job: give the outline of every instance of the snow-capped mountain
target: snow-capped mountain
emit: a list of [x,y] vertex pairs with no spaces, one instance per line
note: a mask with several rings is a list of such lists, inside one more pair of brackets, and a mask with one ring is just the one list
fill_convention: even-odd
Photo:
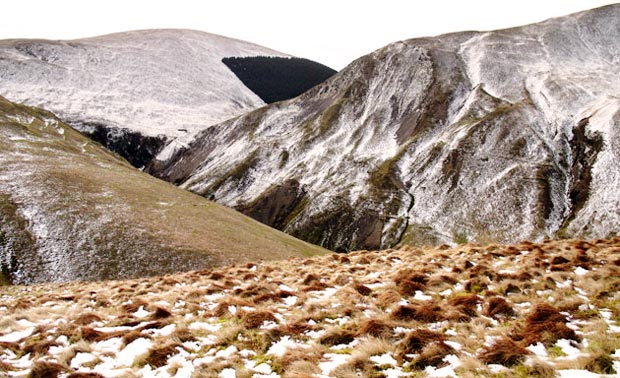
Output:
[[0,97],[0,283],[26,283],[73,280],[96,280],[144,276],[207,268],[263,259],[267,260],[326,253],[322,249],[295,239],[231,210],[143,173],[60,121],[56,116],[43,110],[12,103]]
[[361,58],[330,79],[297,98],[265,107],[203,131],[188,147],[177,152],[164,163],[151,167],[151,172],[192,191],[235,208],[298,237],[337,250],[386,247],[403,242],[422,244],[455,243],[471,240],[503,242],[561,236],[600,237],[619,231],[620,221],[620,148],[617,135],[620,119],[620,5],[612,5],[528,26],[489,32],[467,32],[397,42]]
[[265,105],[264,101],[244,84],[222,60],[231,58],[264,57],[292,58],[287,55],[254,44],[197,31],[185,30],[143,30],[70,41],[26,40],[0,40],[0,94],[10,100],[44,108],[55,113],[64,121],[121,154],[136,166],[145,165],[168,144],[167,154],[177,146],[182,145],[195,133],[207,127]]

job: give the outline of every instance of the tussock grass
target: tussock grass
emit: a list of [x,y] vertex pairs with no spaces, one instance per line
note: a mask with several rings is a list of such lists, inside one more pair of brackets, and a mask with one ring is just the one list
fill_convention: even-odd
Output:
[[[93,282],[7,288],[0,298],[0,306],[9,310],[0,317],[0,337],[27,330],[18,340],[0,342],[0,371],[20,373],[18,359],[29,353],[30,362],[51,362],[63,367],[62,376],[78,373],[71,363],[92,354],[93,360],[81,366],[84,375],[140,338],[149,348],[127,368],[127,376],[139,376],[138,370],[147,365],[173,373],[187,364],[193,366],[193,377],[219,377],[223,369],[234,369],[239,377],[253,377],[257,365],[287,377],[314,377],[333,361],[340,361],[330,374],[336,377],[381,377],[386,369],[404,370],[411,376],[425,376],[425,369],[452,368],[459,377],[553,377],[560,369],[582,369],[599,374],[610,374],[620,348],[620,305],[620,268],[612,263],[620,257],[620,238],[582,243],[568,240],[500,246],[462,245],[454,249],[438,248],[424,250],[408,248],[378,252],[354,252],[345,256],[328,256],[236,265],[152,278],[97,283]],[[546,350],[546,356],[534,356],[528,347]],[[500,364],[509,370],[498,373],[487,365]],[[462,364],[458,367],[449,365],[456,359]],[[579,355],[566,358],[567,352]],[[388,361],[382,365],[372,361]]]

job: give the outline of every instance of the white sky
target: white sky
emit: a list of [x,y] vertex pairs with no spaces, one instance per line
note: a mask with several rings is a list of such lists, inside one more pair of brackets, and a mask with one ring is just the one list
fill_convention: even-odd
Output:
[[489,30],[517,26],[614,3],[608,0],[428,0],[382,0],[378,1],[320,0],[297,1],[293,0],[184,0],[163,1],[152,0],[4,0],[1,8],[0,39],[20,38],[74,39],[130,30],[160,28],[179,28],[200,30],[253,42],[286,53],[315,60],[338,70],[353,60],[389,43],[400,40],[466,30]]

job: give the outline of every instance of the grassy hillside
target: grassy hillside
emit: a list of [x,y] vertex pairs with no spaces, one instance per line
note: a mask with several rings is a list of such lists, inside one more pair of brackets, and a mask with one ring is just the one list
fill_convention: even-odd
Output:
[[20,283],[55,281],[126,278],[212,267],[253,260],[273,259],[320,254],[327,251],[273,230],[234,211],[189,193],[134,169],[130,164],[63,124],[49,112],[16,104],[0,98],[0,236],[0,259],[4,280]]
[[124,281],[77,283],[7,288],[0,301],[0,370],[13,376],[89,378],[112,377],[346,377],[612,377],[620,371],[620,237],[609,240],[524,242],[513,246],[496,245],[425,249],[407,248],[374,252],[359,252],[277,262],[250,263],[209,270]]

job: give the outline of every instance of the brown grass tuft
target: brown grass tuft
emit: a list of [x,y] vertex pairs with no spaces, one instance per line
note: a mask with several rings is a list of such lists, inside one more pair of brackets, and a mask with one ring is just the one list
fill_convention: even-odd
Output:
[[424,322],[436,322],[443,319],[442,308],[434,302],[430,301],[425,302],[419,302],[407,305],[402,305],[395,309],[390,315],[391,318],[395,320],[408,321],[414,320]]
[[34,356],[46,355],[52,346],[59,346],[55,341],[49,341],[45,339],[41,340],[34,339],[36,340],[28,340],[24,343],[23,350],[24,354],[30,354]]
[[158,306],[156,306],[154,312],[151,317],[153,319],[163,319],[171,317],[173,315],[172,312],[162,307]]
[[514,316],[514,311],[512,307],[504,298],[495,296],[489,299],[483,311],[484,315],[489,317],[506,316]]
[[376,301],[376,305],[381,308],[387,308],[401,300],[401,294],[396,291],[392,289],[382,290],[378,296]]
[[393,330],[390,324],[380,320],[372,319],[364,319],[360,325],[357,331],[356,336],[364,336],[368,335],[373,337],[387,339],[391,338],[393,334]]
[[73,324],[78,325],[88,325],[94,322],[102,321],[102,318],[98,315],[94,313],[83,313],[85,314],[81,314],[74,319],[72,321]]
[[243,326],[247,329],[251,329],[260,327],[264,322],[268,321],[272,321],[277,322],[277,320],[272,312],[266,311],[256,311],[252,312],[242,313],[242,320]]
[[35,361],[32,366],[31,370],[27,377],[28,378],[56,378],[62,373],[66,372],[67,368],[59,364],[45,361]]
[[316,366],[315,364],[319,362],[321,358],[321,353],[316,349],[295,348],[297,349],[288,349],[282,357],[278,358],[278,362],[286,371],[290,366],[299,361],[304,361],[309,362]]
[[122,307],[123,311],[127,313],[134,313],[139,310],[140,307],[146,308],[149,304],[147,302],[141,299],[135,299],[130,303],[124,304]]
[[431,343],[424,347],[422,351],[419,356],[417,356],[413,362],[414,366],[419,369],[423,369],[429,366],[439,367],[440,366],[445,365],[444,358],[450,354],[455,354],[455,349],[441,341]]
[[87,372],[76,372],[71,374],[66,378],[105,378],[104,376],[98,373],[91,372],[85,373]]
[[448,299],[448,305],[454,308],[458,311],[468,316],[477,316],[477,305],[483,301],[479,296],[474,294],[469,295],[460,295],[454,296]]
[[367,296],[371,294],[372,292],[372,290],[368,287],[362,284],[358,283],[357,283],[353,285],[353,288],[360,294],[364,296]]
[[144,362],[154,368],[158,368],[166,365],[169,357],[177,354],[176,344],[167,344],[167,345],[156,347],[151,349],[147,352],[148,354]]
[[306,276],[302,282],[304,285],[308,285],[314,282],[319,282],[321,281],[319,276],[317,274],[311,273],[307,275]]
[[499,364],[510,367],[521,363],[530,352],[527,350],[521,347],[508,337],[502,337],[501,339],[497,340],[491,345],[484,348],[478,357],[481,361],[487,364]]
[[322,282],[318,281],[312,281],[312,282],[301,290],[304,292],[317,291],[321,291],[327,288],[329,286],[328,285]]
[[427,345],[433,342],[439,342],[444,340],[443,335],[437,332],[426,329],[417,329],[408,333],[402,341],[398,345],[401,357],[403,355],[417,353],[421,350]]
[[355,338],[355,334],[350,331],[338,328],[330,328],[324,335],[319,338],[319,343],[323,345],[331,346],[343,344],[348,344],[352,342]]
[[547,304],[538,304],[532,311],[526,319],[524,324],[513,333],[513,338],[518,341],[522,341],[524,345],[531,345],[540,342],[547,346],[554,344],[558,339],[566,339],[580,341],[580,337],[571,329],[566,326],[567,320],[565,316],[561,314],[556,308]]

